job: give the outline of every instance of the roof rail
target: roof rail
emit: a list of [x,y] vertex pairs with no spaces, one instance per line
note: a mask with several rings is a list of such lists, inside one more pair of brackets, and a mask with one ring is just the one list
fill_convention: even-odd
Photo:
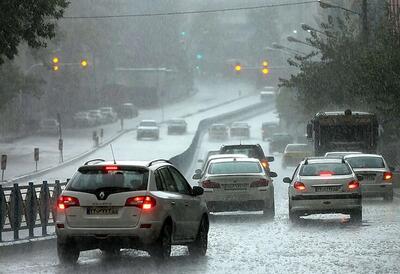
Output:
[[84,163],[85,166],[93,162],[105,162],[105,160],[103,159],[94,159],[90,160]]
[[172,163],[168,160],[164,159],[157,159],[150,161],[147,166],[148,167],[152,166],[154,163],[159,162],[165,162],[170,164]]

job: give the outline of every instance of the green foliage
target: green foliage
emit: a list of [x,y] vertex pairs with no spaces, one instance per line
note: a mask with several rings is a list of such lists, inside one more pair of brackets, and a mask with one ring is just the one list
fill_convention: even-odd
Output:
[[[312,32],[307,42],[315,47],[315,51],[308,56],[297,56],[292,60],[288,60],[290,65],[297,67],[301,71],[296,75],[292,75],[290,79],[282,80],[281,85],[298,89],[298,98],[297,110],[309,116],[318,111],[323,111],[348,108],[360,110],[373,111],[382,117],[387,117],[391,120],[395,117],[399,117],[400,113],[399,105],[400,101],[398,94],[400,87],[400,39],[399,30],[393,22],[386,15],[377,26],[371,27],[370,40],[366,44],[358,32],[350,27],[352,24],[347,20],[335,20],[330,19],[328,23],[321,25],[324,35]],[[399,122],[393,122],[390,127],[397,127]]]
[[65,0],[2,0],[0,3],[0,64],[4,62],[4,58],[13,59],[18,53],[18,47],[21,42],[26,42],[31,48],[37,48],[46,46],[46,40],[54,37],[55,33],[55,21],[52,19],[58,19],[63,16],[64,9],[70,4]]

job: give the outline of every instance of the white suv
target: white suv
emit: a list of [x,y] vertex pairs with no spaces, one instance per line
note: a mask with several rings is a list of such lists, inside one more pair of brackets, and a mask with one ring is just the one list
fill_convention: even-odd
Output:
[[133,162],[129,161],[107,162],[103,160],[92,160],[81,166],[69,182],[59,198],[57,203],[56,222],[57,246],[59,259],[63,263],[73,263],[77,261],[80,251],[100,248],[106,254],[118,254],[121,248],[133,248],[147,251],[152,256],[163,259],[170,256],[172,244],[188,245],[189,253],[195,255],[205,255],[207,248],[209,223],[208,212],[205,202],[200,198],[204,190],[200,187],[191,187],[186,180],[176,168],[166,160],[157,160],[149,162]]

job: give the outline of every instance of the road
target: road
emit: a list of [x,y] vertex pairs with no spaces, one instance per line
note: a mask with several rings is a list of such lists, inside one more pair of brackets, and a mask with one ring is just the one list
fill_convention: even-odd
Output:
[[[20,254],[0,259],[1,273],[72,273],[148,273],[273,273],[400,273],[400,236],[400,215],[399,211],[400,201],[395,199],[393,203],[385,203],[380,200],[368,200],[363,202],[363,211],[364,219],[361,225],[349,223],[347,215],[338,215],[312,216],[295,225],[289,223],[288,216],[287,185],[281,182],[283,177],[291,175],[292,169],[281,169],[281,154],[275,154],[276,159],[271,165],[272,170],[276,171],[280,176],[274,180],[275,189],[276,215],[274,220],[263,219],[261,212],[247,213],[241,212],[212,214],[209,238],[209,249],[205,258],[195,259],[187,256],[186,247],[174,247],[173,258],[160,266],[144,252],[124,250],[120,259],[109,260],[101,256],[99,251],[82,252],[77,267],[64,267],[59,265],[55,249],[39,250],[34,253]],[[251,125],[252,139],[245,142],[260,142],[266,152],[269,144],[261,141],[260,127],[262,121],[277,119],[272,111],[248,120]],[[220,147],[221,143],[209,142],[206,134],[202,141],[198,155],[202,156],[207,150]],[[125,143],[126,152],[130,150],[130,143]],[[163,139],[159,142],[168,142]]]

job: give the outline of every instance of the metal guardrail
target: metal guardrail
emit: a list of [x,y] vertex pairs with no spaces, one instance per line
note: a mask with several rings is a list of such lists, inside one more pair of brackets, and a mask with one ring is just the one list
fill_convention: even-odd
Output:
[[0,184],[0,242],[3,242],[3,232],[14,232],[14,240],[18,240],[20,231],[25,230],[29,230],[29,238],[35,237],[34,233],[34,229],[39,227],[43,228],[40,236],[47,236],[47,226],[53,226],[56,212],[56,203],[58,198],[61,193],[62,189],[68,183],[57,180],[52,184],[50,184],[46,181],[40,184],[35,184],[31,182],[27,185],[20,186],[19,183],[9,187],[2,187]]

